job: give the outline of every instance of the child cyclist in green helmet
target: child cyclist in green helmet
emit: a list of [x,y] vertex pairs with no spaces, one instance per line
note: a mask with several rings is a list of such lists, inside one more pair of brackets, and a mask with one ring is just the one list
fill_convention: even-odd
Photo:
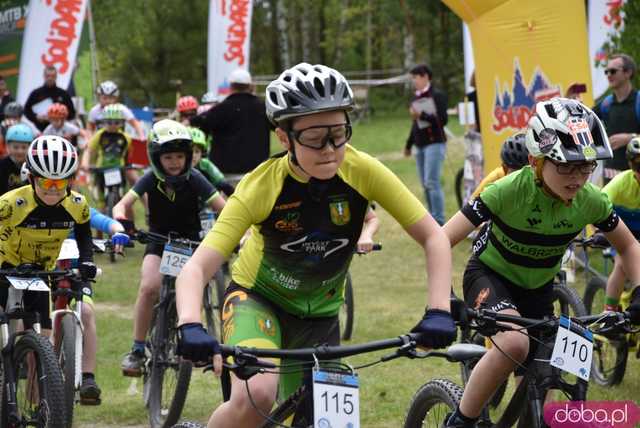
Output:
[[189,131],[191,135],[193,143],[193,153],[192,166],[202,173],[216,189],[223,192],[227,197],[233,195],[234,187],[226,181],[223,173],[207,158],[209,147],[206,135],[200,129],[193,127],[188,127]]
[[[527,129],[526,144],[529,154],[529,165],[489,185],[481,194],[466,205],[445,224],[444,229],[453,247],[481,223],[491,220],[474,242],[473,253],[463,277],[464,300],[472,306],[486,305],[490,310],[536,319],[553,313],[552,281],[560,269],[563,255],[571,241],[588,224],[595,224],[617,249],[626,273],[634,284],[640,284],[640,246],[615,212],[606,195],[587,180],[596,166],[596,160],[611,158],[612,152],[604,127],[592,111],[575,100],[555,98],[538,104]],[[480,360],[471,375],[458,408],[446,420],[446,427],[473,427],[483,408],[496,390],[516,367],[532,355],[535,343],[519,331],[500,332],[493,337],[496,344]]]
[[[264,162],[242,179],[213,228],[178,277],[176,286],[180,333],[179,353],[192,361],[205,361],[213,357],[216,374],[222,372],[218,343],[205,332],[200,320],[203,286],[229,256],[247,229],[252,231],[233,266],[231,285],[227,287],[223,310],[223,339],[227,344],[275,348],[297,348],[320,343],[339,344],[338,312],[342,304],[345,278],[371,201],[376,201],[395,218],[422,248],[427,259],[429,309],[413,331],[423,333],[418,340],[422,346],[445,347],[455,339],[457,329],[449,313],[451,274],[451,254],[448,242],[440,227],[403,183],[378,160],[348,145],[352,132],[348,112],[354,105],[353,94],[347,81],[340,73],[326,66],[301,63],[284,72],[266,88],[267,115],[277,128],[276,132],[285,152]],[[278,374],[258,374],[248,381],[249,396],[245,383],[232,376],[231,398],[214,411],[208,427],[256,427],[264,421],[260,413],[268,413],[276,398],[279,379]],[[300,384],[300,374],[284,376],[280,391],[284,397]]]

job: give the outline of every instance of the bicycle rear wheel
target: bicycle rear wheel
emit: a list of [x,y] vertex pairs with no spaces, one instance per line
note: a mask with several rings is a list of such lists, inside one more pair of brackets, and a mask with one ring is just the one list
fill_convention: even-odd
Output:
[[145,375],[145,389],[148,397],[147,404],[151,428],[168,428],[178,422],[186,399],[191,376],[192,366],[191,362],[182,359],[176,355],[177,337],[175,301],[167,306],[161,306],[157,309],[156,318],[150,333],[151,351],[152,355],[148,371]]
[[64,387],[64,397],[67,413],[68,427],[72,426],[75,398],[76,385],[75,384],[76,360],[76,326],[74,317],[71,315],[64,315],[60,324],[60,337],[55,340],[54,348],[63,377]]
[[[57,359],[51,344],[47,339],[32,332],[28,332],[21,336],[16,342],[13,353],[14,373],[16,381],[16,403],[19,420],[14,426],[33,426],[53,428],[65,428],[69,425],[67,419],[62,375],[57,363]],[[8,415],[7,388],[4,384],[2,402],[2,426],[9,426]]]
[[354,318],[354,298],[352,282],[350,272],[347,272],[345,283],[345,293],[344,295],[345,301],[340,310],[339,319],[340,317],[341,339],[344,340],[350,340],[353,332]]
[[404,422],[404,428],[441,427],[448,413],[453,412],[458,405],[461,399],[463,391],[458,385],[446,379],[434,379],[425,384],[417,391],[412,400]]

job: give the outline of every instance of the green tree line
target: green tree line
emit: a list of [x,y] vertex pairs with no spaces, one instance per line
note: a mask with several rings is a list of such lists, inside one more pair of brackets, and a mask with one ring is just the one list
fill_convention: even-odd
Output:
[[[302,61],[326,64],[344,72],[360,71],[359,78],[366,76],[366,70],[386,70],[386,76],[403,73],[415,63],[426,62],[433,68],[436,84],[449,93],[452,103],[461,97],[464,88],[461,21],[440,1],[408,0],[254,0],[252,27],[250,71],[255,75],[277,75],[285,68]],[[184,94],[201,95],[206,89],[207,60],[208,0],[136,0],[92,0],[92,6],[101,79],[114,79],[129,99],[138,105],[173,106],[177,88]],[[381,90],[385,99],[406,104],[406,87],[399,85]]]

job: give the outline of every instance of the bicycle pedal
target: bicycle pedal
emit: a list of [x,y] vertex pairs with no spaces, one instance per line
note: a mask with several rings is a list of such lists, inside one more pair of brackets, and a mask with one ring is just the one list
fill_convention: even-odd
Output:
[[141,377],[142,375],[142,370],[124,370],[123,368],[122,373],[122,375],[126,377]]
[[81,405],[90,406],[94,406],[101,405],[101,399],[99,398],[81,398],[79,402]]

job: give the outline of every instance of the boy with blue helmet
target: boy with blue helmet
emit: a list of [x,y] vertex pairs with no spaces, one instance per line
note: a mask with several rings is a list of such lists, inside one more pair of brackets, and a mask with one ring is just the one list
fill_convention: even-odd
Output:
[[8,156],[0,161],[0,195],[23,185],[21,178],[20,171],[22,165],[26,159],[26,153],[29,145],[35,137],[32,129],[26,124],[19,123],[11,126],[7,129],[6,138],[6,144],[8,152]]

